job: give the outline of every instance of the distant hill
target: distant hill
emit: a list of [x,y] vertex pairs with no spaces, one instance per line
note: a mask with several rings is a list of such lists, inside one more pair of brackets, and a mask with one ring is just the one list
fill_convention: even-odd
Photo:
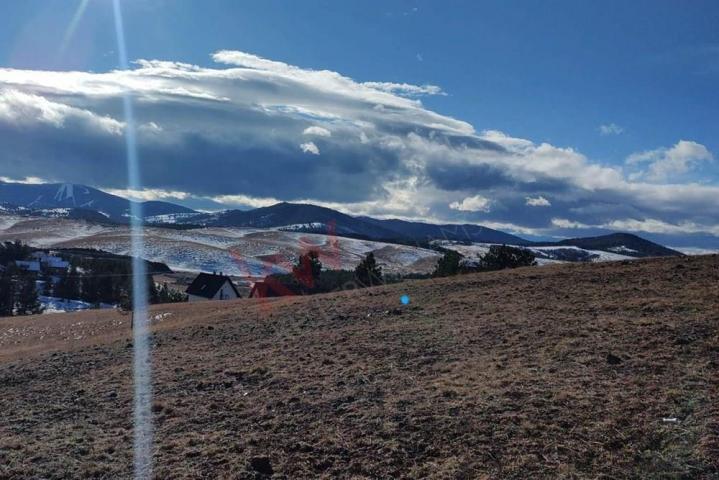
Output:
[[592,237],[567,239],[555,243],[552,245],[573,246],[590,250],[599,250],[611,252],[634,257],[648,257],[679,256],[683,255],[682,253],[650,241],[633,234],[625,233],[613,233],[607,235]]
[[333,234],[376,240],[422,243],[437,239],[469,242],[508,243],[524,246],[530,242],[519,237],[478,225],[438,225],[393,219],[383,220],[366,217],[355,217],[324,207],[308,204],[298,204],[283,202],[270,206],[247,211],[233,210],[190,217],[182,220],[191,223],[198,223],[210,226],[237,227],[272,228],[313,233]]
[[430,224],[419,222],[413,222],[396,219],[379,220],[368,217],[361,217],[366,221],[379,225],[394,232],[399,236],[418,241],[442,240],[461,241],[484,243],[500,243],[516,245],[527,245],[531,242],[514,235],[479,225],[465,224]]
[[[59,216],[63,214],[72,218],[85,218],[89,220],[108,220],[125,223],[129,220],[131,201],[88,186],[75,184],[24,184],[0,182],[0,203],[18,207],[22,207],[40,213],[45,210],[56,210],[48,212],[48,216]],[[144,216],[197,213],[194,210],[167,202],[156,201],[139,202],[142,206]],[[54,209],[67,209],[62,212]],[[91,212],[96,212],[99,216]]]
[[282,227],[284,229],[313,233],[332,233],[345,236],[358,236],[366,238],[388,238],[397,237],[397,233],[360,218],[350,216],[328,208],[307,204],[296,204],[283,202],[267,207],[263,207],[247,211],[231,210],[188,218],[186,222],[197,223],[209,226],[235,227],[274,228]]

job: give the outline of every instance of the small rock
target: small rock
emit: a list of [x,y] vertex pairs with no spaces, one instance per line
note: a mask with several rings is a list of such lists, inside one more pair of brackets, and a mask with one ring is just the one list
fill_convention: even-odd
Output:
[[613,365],[617,365],[622,363],[623,361],[621,358],[611,353],[607,353],[606,360],[608,364]]
[[273,475],[273,469],[270,461],[268,457],[262,456],[257,457],[252,457],[250,460],[250,465],[251,469],[259,473],[266,475]]

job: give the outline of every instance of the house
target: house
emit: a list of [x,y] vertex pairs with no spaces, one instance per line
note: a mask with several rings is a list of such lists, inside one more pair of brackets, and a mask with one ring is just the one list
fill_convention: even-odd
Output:
[[220,274],[212,273],[201,273],[197,276],[186,290],[190,302],[213,300],[223,300],[239,298],[241,297],[237,289],[230,278],[224,275],[220,271]]
[[51,255],[45,252],[33,252],[32,257],[39,262],[43,270],[48,273],[61,274],[67,271],[70,267],[70,263],[57,256]]
[[264,298],[296,295],[297,294],[277,280],[271,277],[267,277],[264,281],[259,281],[254,283],[249,296],[251,298]]

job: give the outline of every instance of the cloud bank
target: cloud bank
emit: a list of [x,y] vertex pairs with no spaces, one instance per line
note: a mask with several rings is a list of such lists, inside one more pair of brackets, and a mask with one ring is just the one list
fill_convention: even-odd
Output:
[[[140,198],[210,199],[228,206],[258,206],[275,200],[310,201],[352,213],[447,221],[470,221],[525,234],[550,235],[576,234],[576,228],[597,229],[622,228],[640,232],[662,230],[679,234],[685,229],[716,236],[719,224],[719,184],[677,179],[684,174],[699,175],[714,159],[707,147],[688,139],[676,139],[676,145],[631,155],[622,167],[595,162],[573,148],[535,142],[492,130],[476,132],[471,124],[427,109],[420,100],[425,96],[445,94],[439,86],[355,80],[331,70],[312,70],[238,51],[222,50],[211,55],[216,64],[212,68],[171,61],[138,60],[132,70],[97,73],[0,69],[0,140],[3,144],[1,176],[10,179],[41,178],[50,181],[85,183],[119,192],[127,189],[124,138],[129,128],[136,129],[146,195],[134,192]],[[122,115],[122,96],[128,94],[133,98],[137,125],[127,126]],[[612,124],[600,127],[600,133],[619,134],[622,128]]]

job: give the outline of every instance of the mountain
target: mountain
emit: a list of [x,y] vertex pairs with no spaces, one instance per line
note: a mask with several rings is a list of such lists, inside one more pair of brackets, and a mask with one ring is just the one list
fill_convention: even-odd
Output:
[[[128,222],[131,201],[88,186],[75,184],[25,184],[0,182],[0,203],[23,208],[39,214],[46,210],[49,215],[58,216],[62,215],[74,218],[83,218],[95,220],[103,219],[123,223]],[[156,201],[139,202],[142,207],[144,216],[149,217],[158,215],[177,214],[195,214],[194,210],[167,202]]]
[[430,224],[419,222],[413,222],[396,219],[379,220],[368,217],[360,217],[367,221],[383,227],[396,233],[397,236],[411,239],[415,241],[445,240],[465,242],[510,244],[515,245],[527,245],[532,243],[517,236],[479,225],[465,224]]
[[235,210],[229,210],[217,213],[203,214],[185,219],[184,221],[208,226],[231,227],[277,228],[285,230],[299,231],[310,233],[337,234],[343,236],[352,236],[373,239],[399,239],[397,233],[367,220],[362,218],[355,217],[327,208],[309,204],[296,204],[283,202],[271,206],[259,208],[247,211]]
[[519,237],[478,225],[438,225],[392,219],[388,220],[381,220],[368,217],[355,217],[327,208],[309,204],[296,204],[284,202],[269,206],[246,211],[234,210],[195,216],[184,219],[188,223],[202,224],[206,226],[272,228],[310,233],[335,234],[343,236],[407,243],[423,243],[438,239],[468,242],[507,243],[526,246],[529,242]]
[[607,251],[633,257],[650,257],[673,256],[680,256],[684,254],[632,234],[626,233],[613,233],[607,235],[592,237],[567,239],[551,244],[561,246],[574,246],[582,249]]

